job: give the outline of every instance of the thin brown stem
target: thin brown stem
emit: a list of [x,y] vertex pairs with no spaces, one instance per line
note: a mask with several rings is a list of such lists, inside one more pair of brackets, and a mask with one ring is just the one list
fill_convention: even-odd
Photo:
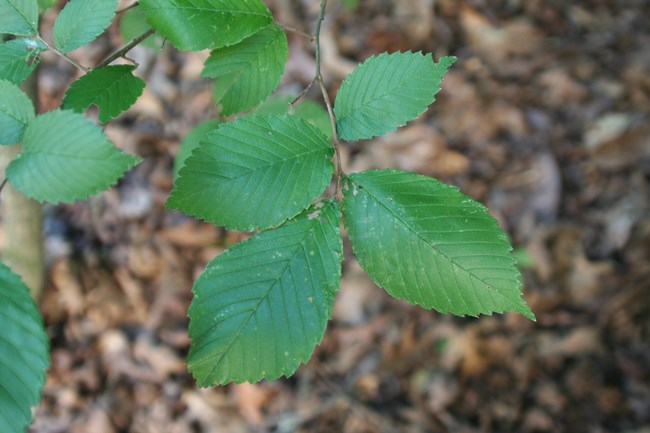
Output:
[[335,172],[335,184],[337,201],[341,204],[343,198],[341,184],[343,174],[341,157],[340,154],[341,142],[337,132],[336,123],[336,119],[331,101],[321,71],[321,52],[320,39],[321,27],[325,16],[328,0],[321,0],[320,12],[317,21],[314,35],[316,63],[316,73],[314,81],[318,82],[327,110],[332,130],[332,140],[334,147],[336,157]]
[[317,80],[315,76],[310,82],[300,93],[300,94],[295,97],[290,103],[291,108],[292,107],[308,92]]
[[116,14],[120,14],[125,12],[138,6],[139,6],[139,1],[136,1],[130,5],[116,11]]
[[4,178],[4,179],[0,184],[0,193],[1,193],[8,181],[8,178]]
[[314,38],[314,36],[300,30],[288,25],[276,21],[276,24],[282,28],[286,31],[291,32],[306,38],[313,42]]
[[321,0],[320,12],[316,23],[316,27],[314,35],[314,39],[316,47],[316,77],[321,76],[321,58],[320,37],[321,27],[324,20],[328,0]]
[[123,57],[132,49],[150,36],[155,33],[155,29],[149,29],[144,33],[130,41],[130,42],[107,57],[96,66],[98,68],[106,66],[117,59]]
[[330,124],[333,132],[332,136],[332,140],[334,144],[336,160],[335,175],[335,183],[337,199],[341,204],[342,198],[341,182],[343,174],[341,157],[340,152],[341,144],[336,127],[336,119],[331,101],[327,92],[322,76],[319,76],[317,80],[322,93],[330,120]]
[[42,42],[52,51],[77,68],[85,72],[89,72],[91,69],[82,65],[73,59],[68,56],[64,53],[55,47],[50,45],[43,39],[39,36],[37,38]]

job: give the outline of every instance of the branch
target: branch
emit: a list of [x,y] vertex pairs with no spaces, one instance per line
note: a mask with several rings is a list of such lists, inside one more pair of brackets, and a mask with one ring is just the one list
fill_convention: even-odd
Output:
[[125,12],[138,6],[139,6],[139,1],[136,1],[130,5],[118,10],[114,13],[119,14],[120,14]]
[[314,41],[314,36],[304,32],[291,26],[281,23],[276,20],[276,22],[275,23],[286,31],[291,32],[304,37],[308,39],[312,42]]
[[97,68],[103,67],[108,65],[115,60],[126,55],[130,50],[155,33],[155,29],[150,29],[146,31],[146,32],[130,41],[130,42],[110,55],[98,64],[96,67]]
[[89,72],[91,69],[82,65],[73,59],[69,57],[54,46],[50,46],[44,39],[39,36],[36,37],[47,46],[49,50],[51,50],[77,68],[85,72]]
[[342,168],[342,163],[340,153],[341,144],[336,127],[336,118],[334,113],[332,104],[325,85],[321,70],[321,58],[320,35],[322,23],[324,19],[328,0],[322,0],[319,15],[317,20],[315,34],[314,34],[316,62],[316,73],[314,81],[318,82],[328,113],[333,134],[332,139],[334,146],[336,158],[335,179],[336,177],[336,195],[340,205],[343,198],[341,187],[341,181],[343,173]]
[[8,178],[4,178],[4,179],[0,184],[0,193],[1,193],[8,181]]

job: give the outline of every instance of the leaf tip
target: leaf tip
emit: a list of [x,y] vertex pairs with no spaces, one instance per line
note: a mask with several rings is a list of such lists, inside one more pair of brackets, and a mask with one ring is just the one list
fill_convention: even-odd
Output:
[[521,308],[516,311],[533,322],[537,322],[536,316],[535,315],[528,305],[524,302]]

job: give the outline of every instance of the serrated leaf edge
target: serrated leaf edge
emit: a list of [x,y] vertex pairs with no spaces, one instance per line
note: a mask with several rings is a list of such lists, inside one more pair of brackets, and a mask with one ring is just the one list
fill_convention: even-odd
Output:
[[[450,263],[467,273],[472,278],[478,281],[485,286],[493,286],[469,271],[446,254],[438,249],[434,246],[407,222],[405,221],[390,208],[364,188],[364,191],[389,212],[395,219],[400,221],[406,228],[448,261]],[[467,314],[461,315],[453,313],[454,315],[462,317],[477,317],[481,315],[491,316],[495,313],[500,314],[511,311],[518,312],[533,321],[536,321],[534,314],[521,295],[516,300],[500,292],[500,295],[507,299],[514,305],[520,306],[523,310],[495,310],[490,313],[480,313],[477,315]],[[497,232],[498,239],[504,241],[508,246],[508,252],[510,256],[513,249],[505,232],[500,229],[496,220],[492,218],[493,229]],[[393,297],[419,306],[426,309],[431,308],[416,301],[411,301],[402,296],[397,296],[392,293],[388,293]],[[520,292],[522,292],[523,284],[520,272],[516,272],[516,283]],[[345,182],[350,182],[360,186],[364,186],[354,180],[354,174],[343,177]],[[355,244],[353,240],[354,236],[348,232],[353,250],[360,263],[362,261],[356,251]],[[370,277],[376,285],[387,291],[373,276],[369,274]],[[488,209],[478,201],[472,200],[482,207],[484,212],[489,215]],[[373,171],[381,171],[386,172],[401,173],[400,170],[370,170]],[[446,184],[451,188],[462,194],[459,188],[453,185]],[[516,266],[516,261],[511,255],[513,268]],[[350,188],[349,184],[344,183],[344,188]]]
[[[309,361],[310,357],[306,359],[298,362],[295,368],[290,367],[286,368],[283,366],[279,375],[269,375],[261,374],[254,377],[243,379],[236,378],[230,381],[239,384],[257,382],[263,379],[274,380],[284,377],[288,377],[296,371],[300,366],[305,364]],[[201,387],[207,387],[215,385],[224,385],[229,382],[219,383],[210,383],[209,378],[218,367],[219,363],[227,353],[228,349],[237,340],[234,337],[229,344],[227,349],[220,353],[218,361],[214,361],[214,366],[206,376],[206,380],[200,383],[197,378],[197,384]],[[307,217],[309,221],[314,221],[313,225],[306,233],[305,237],[298,247],[297,246],[293,255],[285,260],[287,263],[280,274],[282,276],[291,263],[291,260],[304,244],[316,225],[319,223],[318,218]],[[333,206],[339,221],[341,217],[341,212],[336,201],[332,199],[325,199],[317,201],[312,207],[322,211],[323,207],[328,206]],[[280,279],[278,278],[259,300],[254,310],[252,310],[245,322],[239,330],[243,328],[253,316],[264,299],[266,299],[271,291],[276,285]],[[340,255],[337,270],[337,276],[336,280],[338,284],[334,287],[328,288],[335,294],[340,289],[342,273],[342,267],[343,255]],[[207,277],[217,274],[220,270],[212,268],[209,262],[200,278]],[[296,217],[300,216],[307,211],[303,210],[297,215],[289,219],[277,227],[261,231],[257,234],[262,234],[279,228],[283,225],[292,222]],[[322,341],[324,337],[324,333],[314,339],[312,348],[309,352],[312,354],[315,349]],[[332,311],[330,308],[326,313],[325,330],[327,327],[327,323],[332,319]],[[253,241],[254,236],[234,245],[236,246],[245,245]],[[226,257],[232,253],[230,247],[218,256]],[[338,225],[334,228],[339,235],[338,237],[342,251],[340,226]],[[199,339],[213,328],[210,328],[194,339]],[[196,282],[192,289],[194,296],[198,296],[195,291]],[[191,320],[191,310],[188,311],[187,317]],[[189,370],[195,378],[192,368],[188,365]],[[321,202],[323,206],[318,207]]]

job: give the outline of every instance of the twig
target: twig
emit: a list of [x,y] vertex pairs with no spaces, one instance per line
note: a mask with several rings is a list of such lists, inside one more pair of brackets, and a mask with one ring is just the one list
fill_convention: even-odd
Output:
[[382,432],[395,432],[399,430],[394,421],[386,415],[368,406],[345,390],[341,385],[332,381],[328,378],[320,371],[316,370],[315,373],[317,377],[325,386],[329,388],[332,393],[344,401],[350,408],[352,410],[357,412],[363,416],[373,424]]
[[120,14],[125,12],[138,6],[139,5],[139,1],[136,1],[130,5],[116,11],[116,14]]
[[314,41],[314,36],[297,29],[291,26],[276,21],[276,24],[285,30],[299,35],[304,37],[308,39],[312,42]]
[[335,178],[336,176],[335,183],[337,199],[340,205],[343,198],[341,186],[341,182],[343,173],[342,168],[342,162],[340,152],[341,145],[336,126],[336,119],[333,111],[332,104],[326,89],[322,76],[319,76],[318,81],[327,109],[330,120],[330,124],[333,132],[332,139],[334,143],[336,159]]
[[308,92],[317,80],[316,78],[313,78],[307,86],[301,91],[299,95],[294,98],[290,103],[289,105],[292,107]]
[[0,193],[1,193],[8,181],[8,178],[5,178],[0,184]]
[[322,0],[314,34],[316,62],[316,73],[314,81],[318,82],[328,113],[332,130],[332,140],[334,144],[336,158],[335,179],[335,183],[337,200],[341,205],[343,197],[341,187],[341,182],[343,173],[340,152],[341,145],[336,126],[336,118],[334,113],[332,104],[325,85],[321,70],[321,55],[320,38],[321,26],[324,19],[328,0]]
[[97,68],[103,67],[108,65],[115,60],[126,55],[130,50],[155,33],[155,29],[150,29],[146,31],[146,32],[130,41],[130,42],[110,55],[98,64],[96,67]]
[[77,68],[85,72],[89,72],[91,69],[82,65],[73,59],[68,56],[64,53],[55,47],[48,44],[44,39],[39,36],[37,36],[38,39],[45,44],[48,48]]

